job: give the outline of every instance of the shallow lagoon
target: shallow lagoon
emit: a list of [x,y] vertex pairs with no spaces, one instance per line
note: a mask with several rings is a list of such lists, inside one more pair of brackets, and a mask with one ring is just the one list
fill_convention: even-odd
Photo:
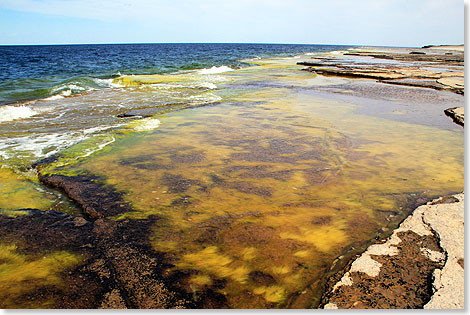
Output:
[[[209,91],[221,101],[208,106],[177,111],[154,117],[161,123],[132,132],[113,132],[114,141],[98,152],[63,166],[52,165],[44,172],[69,175],[93,174],[122,192],[135,211],[115,216],[115,221],[127,218],[144,219],[154,214],[160,218],[153,227],[152,244],[157,251],[165,252],[173,267],[169,267],[168,273],[182,271],[187,275],[180,279],[182,286],[196,295],[208,288],[225,296],[231,308],[260,308],[279,307],[308,308],[318,303],[324,281],[333,265],[341,266],[342,261],[338,257],[346,258],[376,237],[384,236],[417,205],[432,197],[463,190],[463,131],[449,120],[448,125],[439,117],[423,124],[412,123],[398,115],[366,115],[363,104],[351,95],[345,87],[376,83],[365,80],[349,80],[315,77],[310,73],[299,71],[295,58],[258,61],[259,66],[223,73],[216,90]],[[412,91],[416,95],[411,102],[424,108],[431,92],[438,97],[444,92],[392,87],[398,91]],[[156,83],[150,81],[145,84],[182,84],[172,76],[155,76]],[[377,98],[367,101],[369,107],[376,102],[382,107],[390,101]],[[405,106],[409,100],[396,95],[395,106]]]

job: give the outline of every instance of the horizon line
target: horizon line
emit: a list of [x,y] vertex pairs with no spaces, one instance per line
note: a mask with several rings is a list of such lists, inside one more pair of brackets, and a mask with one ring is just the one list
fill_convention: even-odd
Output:
[[[295,43],[280,43],[258,42],[245,43],[245,42],[240,43],[234,42],[134,42],[123,42],[121,43],[59,43],[37,44],[0,44],[0,47],[13,46],[69,46],[92,45],[134,45],[157,44],[236,44],[241,45],[245,44],[249,45],[253,44],[266,45],[293,45],[316,46],[351,46],[382,47],[412,48],[420,48],[423,46],[401,46],[391,45],[351,44],[323,44]],[[441,46],[443,45],[437,44],[429,44],[435,46]],[[463,44],[452,44],[452,45],[465,45]],[[446,44],[443,46],[447,46],[451,44],[447,44]]]

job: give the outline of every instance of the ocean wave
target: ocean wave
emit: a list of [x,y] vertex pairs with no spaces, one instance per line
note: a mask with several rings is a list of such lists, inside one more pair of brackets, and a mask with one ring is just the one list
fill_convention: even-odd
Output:
[[198,71],[199,74],[216,74],[226,72],[233,71],[235,70],[227,66],[222,66],[218,67],[214,66],[210,68],[205,68]]
[[[113,82],[114,79],[110,78],[111,79],[106,79],[92,78],[93,81],[101,87],[107,88],[105,87],[114,88],[119,88],[124,87],[123,85],[119,84]],[[121,76],[120,74],[119,72],[119,76]]]
[[48,93],[50,95],[41,100],[48,101],[56,100],[78,94],[86,93],[92,91],[108,88],[120,88],[124,86],[113,82],[113,78],[106,79],[86,77],[84,78],[74,79],[64,83],[59,84],[50,88]]
[[6,105],[0,107],[0,122],[4,122],[11,121],[19,119],[23,119],[31,117],[40,113],[26,106],[14,106]]

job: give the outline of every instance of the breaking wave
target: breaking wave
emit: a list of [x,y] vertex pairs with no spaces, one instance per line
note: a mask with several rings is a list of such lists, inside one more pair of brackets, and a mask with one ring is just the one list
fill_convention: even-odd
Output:
[[222,66],[218,67],[214,66],[210,68],[205,68],[198,71],[199,74],[216,74],[230,71],[234,71],[235,70],[227,66]]

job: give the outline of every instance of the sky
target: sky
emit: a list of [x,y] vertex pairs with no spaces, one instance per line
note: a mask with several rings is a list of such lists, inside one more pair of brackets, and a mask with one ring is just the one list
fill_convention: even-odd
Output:
[[417,47],[430,44],[464,44],[464,0],[233,0],[229,1],[221,0],[0,0],[0,45],[64,44],[111,43],[272,43],[363,45]]

